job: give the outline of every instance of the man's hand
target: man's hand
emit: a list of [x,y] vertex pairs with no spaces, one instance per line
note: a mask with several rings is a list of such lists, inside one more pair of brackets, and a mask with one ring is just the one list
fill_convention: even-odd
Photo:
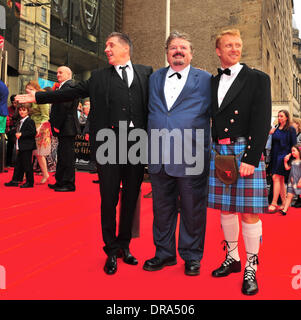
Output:
[[19,139],[21,137],[22,133],[20,132],[19,132],[15,134],[17,139]]
[[36,103],[35,94],[35,92],[32,92],[28,94],[16,95],[15,100],[16,101],[21,104],[26,103]]
[[248,163],[241,162],[241,164],[239,170],[241,176],[243,177],[248,176],[253,174],[255,169],[255,166],[247,164]]

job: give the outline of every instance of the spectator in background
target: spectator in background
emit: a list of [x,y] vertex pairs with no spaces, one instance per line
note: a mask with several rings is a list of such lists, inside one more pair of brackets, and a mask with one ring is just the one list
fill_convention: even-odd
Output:
[[[51,149],[50,153],[46,158],[48,172],[54,172],[56,171],[57,159],[58,138],[56,136],[52,135],[51,136]],[[50,92],[58,89],[57,84],[56,82],[55,84],[52,88],[50,87],[45,87],[44,90],[48,92]],[[51,117],[52,103],[51,105],[50,103],[50,119]]]
[[280,206],[280,210],[283,210],[286,197],[285,179],[288,178],[289,172],[288,170],[285,170],[284,163],[284,157],[290,153],[292,146],[296,144],[296,131],[294,127],[290,126],[290,116],[288,110],[280,110],[278,113],[278,125],[269,132],[272,134],[271,165],[271,171],[273,183],[273,198],[271,203],[269,207],[269,212],[274,213],[278,211],[278,207],[277,204],[279,196],[280,195],[282,202],[282,206]]
[[80,125],[85,125],[87,121],[88,116],[90,109],[90,101],[85,101],[82,107],[82,112],[80,116],[79,117],[79,121]]
[[[0,79],[0,149],[0,154],[2,153],[1,149],[5,154],[5,146],[3,145],[5,142],[5,138],[6,120],[8,115],[7,100],[9,92],[7,86]],[[4,162],[3,164],[1,160],[0,163],[0,172],[2,172],[4,168]]]
[[301,144],[301,119],[297,118],[294,117],[292,120],[292,125],[295,129],[296,130],[296,134],[297,144]]
[[4,134],[5,133],[6,125],[6,118],[8,115],[7,100],[9,92],[7,87],[0,79],[0,134]]
[[6,162],[6,166],[12,166],[13,151],[15,146],[16,138],[15,133],[16,135],[16,127],[19,116],[17,110],[17,106],[18,104],[16,100],[15,102],[15,94],[10,97],[11,104],[8,108],[8,113],[6,125],[7,145]]
[[284,161],[284,165],[286,170],[290,170],[290,175],[289,175],[287,191],[287,196],[283,210],[279,210],[282,215],[286,215],[288,209],[295,194],[298,198],[300,204],[301,188],[301,146],[299,145],[294,145],[291,149],[291,153],[285,156]]
[[[42,172],[42,178],[38,184],[44,184],[49,180],[49,175],[47,167],[46,156],[50,154],[51,146],[51,130],[49,120],[49,112],[50,108],[49,104],[40,104],[32,103],[31,108],[31,119],[35,122],[37,135],[36,136],[36,141],[37,149],[33,153],[36,157],[38,161],[40,168]],[[40,86],[37,81],[32,80],[27,83],[25,89],[26,93],[44,91]]]
[[77,113],[78,119],[80,117],[83,111],[82,108],[82,104],[83,103],[79,102],[77,108]]

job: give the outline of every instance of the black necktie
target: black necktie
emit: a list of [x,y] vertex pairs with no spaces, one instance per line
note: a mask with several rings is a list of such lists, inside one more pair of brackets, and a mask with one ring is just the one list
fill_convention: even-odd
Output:
[[180,77],[182,77],[180,73],[176,72],[174,73],[173,74],[169,76],[169,78],[174,77],[172,76],[177,75],[177,78],[180,79],[182,78]]
[[128,88],[128,79],[126,69],[128,66],[127,64],[126,66],[122,67],[123,66],[118,67],[122,70],[122,77],[124,82],[126,83],[126,84]]
[[218,68],[218,74],[220,75],[225,74],[229,76],[231,75],[231,70],[228,68],[227,68],[223,70],[220,68]]

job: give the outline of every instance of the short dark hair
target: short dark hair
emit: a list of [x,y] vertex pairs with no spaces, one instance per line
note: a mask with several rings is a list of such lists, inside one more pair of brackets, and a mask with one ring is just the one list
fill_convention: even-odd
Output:
[[106,41],[110,38],[115,37],[117,37],[119,40],[120,41],[128,45],[130,50],[130,56],[132,56],[133,52],[133,46],[132,42],[130,38],[127,34],[118,32],[112,32],[107,36]]
[[24,103],[22,104],[18,104],[17,109],[18,113],[19,111],[19,109],[27,109],[29,115],[30,113],[31,115],[31,103]]
[[187,33],[180,32],[175,30],[176,31],[172,31],[166,41],[165,45],[165,49],[168,50],[168,48],[172,40],[177,39],[183,39],[189,42],[190,46],[191,52],[193,52],[193,46],[190,37]]
[[10,100],[12,104],[13,103],[15,99],[16,95],[17,94],[14,94],[10,96]]

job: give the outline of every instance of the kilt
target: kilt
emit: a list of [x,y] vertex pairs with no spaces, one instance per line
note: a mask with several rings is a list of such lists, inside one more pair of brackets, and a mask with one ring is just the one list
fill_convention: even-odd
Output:
[[215,153],[212,148],[222,155],[228,155],[232,154],[239,155],[241,152],[241,156],[237,156],[237,163],[239,168],[241,158],[246,146],[246,142],[235,142],[234,144],[228,145],[221,145],[213,142],[211,153],[210,168],[209,183],[208,206],[209,208],[218,209],[225,212],[233,212],[254,214],[261,213],[268,213],[268,193],[266,181],[266,173],[263,155],[259,162],[259,166],[255,168],[254,174],[246,177],[241,177],[240,174],[236,183],[226,187],[215,175]]

